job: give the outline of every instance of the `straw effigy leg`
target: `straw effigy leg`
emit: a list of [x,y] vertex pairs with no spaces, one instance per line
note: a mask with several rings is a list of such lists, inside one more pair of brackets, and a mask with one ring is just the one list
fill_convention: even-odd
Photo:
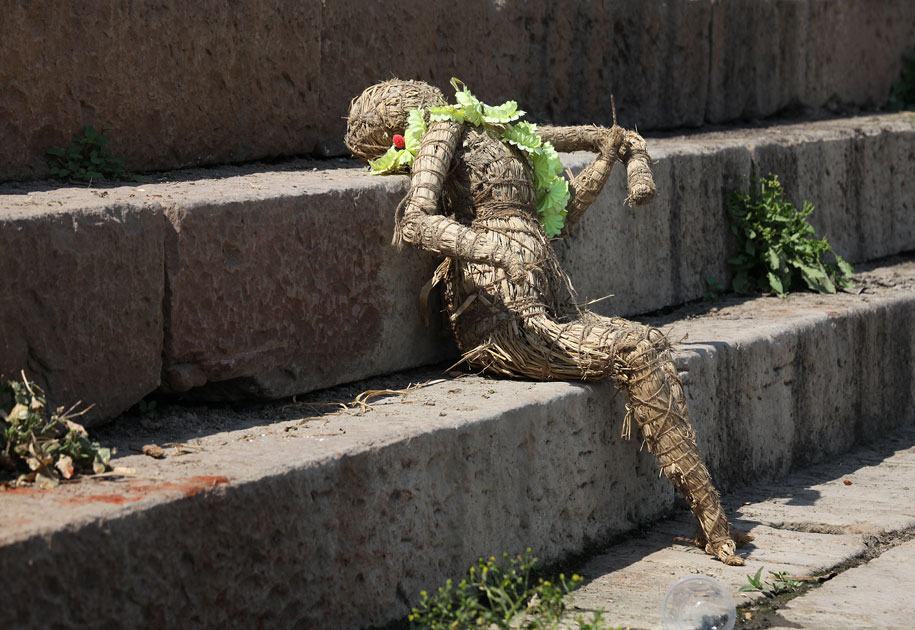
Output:
[[662,471],[686,499],[699,522],[702,533],[698,542],[709,553],[729,565],[743,565],[743,560],[734,554],[737,542],[746,542],[746,535],[735,531],[733,536],[707,469],[701,457],[687,413],[685,395],[674,365],[667,340],[658,329],[648,329],[647,336],[638,342],[634,351],[623,354],[618,377],[628,391],[630,414],[635,418],[649,451],[657,457]]
[[[488,342],[465,354],[470,363],[497,372],[540,378],[579,378],[585,380],[598,380],[613,375],[626,392],[628,400],[627,433],[629,419],[634,418],[650,452],[656,456],[663,473],[685,497],[700,526],[699,546],[728,565],[743,565],[743,560],[734,554],[736,546],[753,538],[730,527],[701,456],[688,417],[685,395],[672,358],[669,343],[659,330],[617,318],[609,319],[586,313],[581,319],[563,325],[543,316],[530,317],[524,324],[492,335]],[[524,331],[520,339],[517,332],[520,328]]]

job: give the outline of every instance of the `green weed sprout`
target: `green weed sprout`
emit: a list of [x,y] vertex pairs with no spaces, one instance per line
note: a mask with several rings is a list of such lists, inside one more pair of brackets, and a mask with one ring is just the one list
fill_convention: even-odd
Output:
[[82,136],[74,136],[73,145],[66,149],[55,147],[46,150],[49,170],[52,176],[80,183],[90,183],[96,180],[127,180],[138,181],[139,179],[125,170],[122,165],[124,158],[114,157],[106,147],[110,140],[108,136],[102,134],[94,126],[86,126]]
[[771,599],[783,594],[791,593],[796,591],[803,586],[803,582],[791,579],[786,572],[777,572],[769,571],[769,574],[774,577],[763,580],[761,576],[764,567],[760,567],[753,576],[747,575],[749,584],[740,587],[739,592],[751,592],[756,591],[761,593],[766,597]]
[[87,430],[72,419],[85,413],[89,408],[73,413],[78,404],[65,411],[62,406],[48,416],[44,393],[36,384],[29,382],[23,372],[21,381],[0,381],[0,475],[18,475],[13,485],[34,483],[43,488],[55,487],[64,479],[70,479],[77,472],[89,472],[100,473],[110,469],[111,450],[89,440]]
[[[738,244],[738,253],[726,261],[735,271],[731,286],[735,292],[746,294],[759,290],[770,291],[783,298],[790,290],[806,285],[810,290],[821,293],[835,293],[838,288],[849,288],[853,286],[850,277],[855,271],[844,259],[833,251],[826,238],[817,238],[814,228],[806,219],[815,208],[806,200],[800,210],[782,198],[784,192],[776,174],[757,180],[759,192],[747,193],[732,191],[727,198],[727,209]],[[832,255],[834,262],[828,259],[826,255]]]
[[[583,582],[582,578],[576,574],[567,579],[563,573],[554,581],[534,577],[537,561],[528,550],[523,554],[511,557],[504,553],[501,567],[492,556],[488,560],[481,558],[469,570],[467,576],[456,585],[450,580],[433,594],[422,590],[420,604],[413,609],[408,619],[414,630],[449,630],[483,628],[541,630],[558,627],[561,618],[566,609],[564,596]],[[590,621],[577,616],[575,622],[580,630],[607,630],[598,611]]]

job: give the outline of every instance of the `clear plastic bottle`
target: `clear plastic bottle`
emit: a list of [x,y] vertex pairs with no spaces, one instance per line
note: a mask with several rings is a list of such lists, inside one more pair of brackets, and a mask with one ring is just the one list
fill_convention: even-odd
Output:
[[664,630],[733,630],[736,620],[736,608],[734,599],[727,588],[719,582],[707,576],[696,575],[680,579],[668,591],[661,605],[661,618]]

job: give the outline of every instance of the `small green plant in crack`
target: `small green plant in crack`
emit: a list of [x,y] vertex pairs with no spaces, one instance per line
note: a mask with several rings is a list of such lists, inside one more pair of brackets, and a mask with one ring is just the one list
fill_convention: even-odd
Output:
[[708,276],[705,278],[706,286],[706,290],[703,296],[703,301],[711,301],[716,299],[721,293],[725,291],[725,287],[713,276]]
[[915,109],[915,51],[904,56],[903,61],[903,66],[900,77],[892,86],[889,98],[887,105],[889,109],[896,111],[907,109]]
[[803,582],[791,579],[786,572],[778,572],[768,571],[772,578],[762,579],[761,575],[765,567],[760,567],[753,576],[747,575],[749,584],[743,586],[738,590],[741,592],[760,592],[766,597],[771,599],[781,595],[795,592],[803,586]]
[[727,209],[738,244],[738,253],[726,261],[735,271],[731,286],[735,292],[746,294],[759,290],[770,291],[783,298],[791,289],[805,285],[811,290],[821,293],[835,293],[838,288],[851,288],[853,269],[843,258],[833,251],[826,238],[818,238],[808,218],[815,208],[806,200],[800,210],[783,198],[784,191],[776,174],[755,181],[760,191],[749,193],[733,191],[727,196]]
[[150,401],[146,401],[145,399],[141,399],[137,404],[137,408],[141,415],[155,418],[158,414],[157,405],[157,401],[154,400]]
[[75,412],[76,405],[65,411],[62,406],[52,414],[47,413],[44,393],[36,384],[29,382],[23,372],[21,381],[0,381],[0,479],[7,475],[14,475],[13,486],[35,483],[41,488],[57,487],[61,479],[70,479],[78,472],[99,473],[109,470],[112,449],[101,447],[99,443],[90,441],[86,429],[72,420],[90,409]]
[[[468,575],[456,585],[450,580],[433,595],[422,590],[420,604],[414,608],[408,619],[414,630],[460,630],[472,628],[499,629],[517,628],[531,630],[557,628],[566,609],[564,596],[582,583],[582,578],[574,574],[569,580],[561,573],[555,581],[534,577],[537,562],[528,549],[524,554],[513,557],[504,554],[501,567],[493,556],[486,560],[482,558],[468,571]],[[579,630],[610,630],[603,623],[600,612],[595,612],[589,621],[579,615],[575,620]]]
[[113,156],[106,147],[110,139],[91,125],[86,127],[82,136],[74,136],[73,145],[67,148],[54,147],[47,149],[49,171],[52,176],[78,183],[91,183],[98,180],[121,180],[140,181],[139,177],[127,172],[123,167],[124,158]]

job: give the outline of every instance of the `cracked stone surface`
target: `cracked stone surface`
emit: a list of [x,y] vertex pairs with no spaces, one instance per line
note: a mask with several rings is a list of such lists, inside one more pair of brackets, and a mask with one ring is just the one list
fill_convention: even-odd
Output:
[[912,598],[911,586],[915,581],[915,541],[909,541],[889,550],[867,563],[844,572],[827,582],[821,587],[787,603],[778,613],[785,623],[773,625],[773,630],[784,630],[790,628],[815,628],[819,630],[906,630],[912,627],[912,618],[915,608]]

